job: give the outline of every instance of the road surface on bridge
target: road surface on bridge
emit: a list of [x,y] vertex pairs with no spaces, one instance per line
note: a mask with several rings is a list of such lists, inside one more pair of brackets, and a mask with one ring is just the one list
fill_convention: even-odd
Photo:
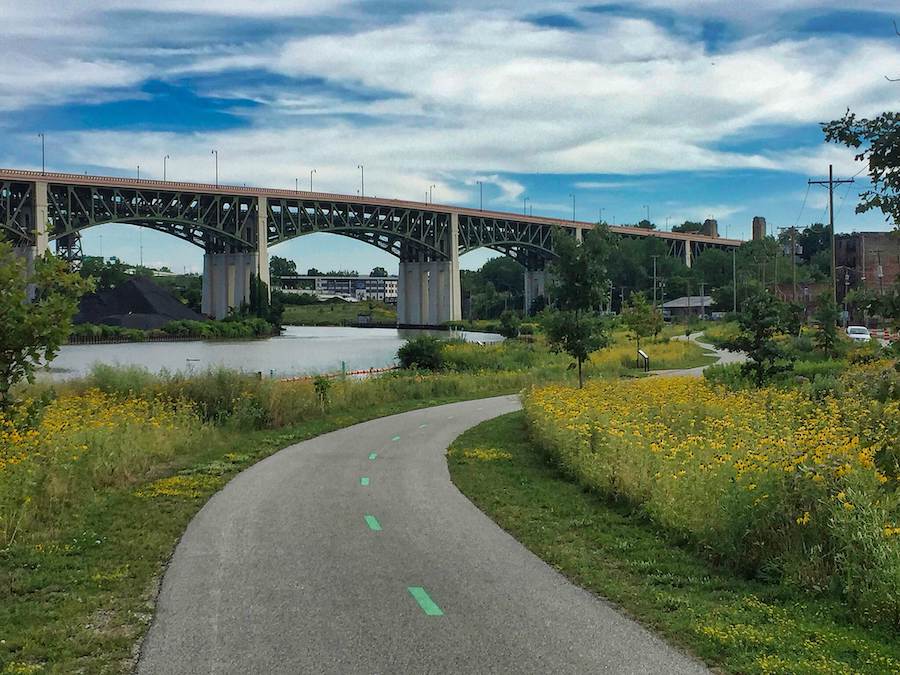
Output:
[[469,426],[520,408],[517,397],[500,397],[446,405],[373,420],[303,442],[276,453],[236,477],[197,514],[177,547],[163,581],[154,622],[143,646],[137,671],[143,675],[201,673],[517,673],[526,672],[701,673],[703,666],[672,648],[598,598],[568,582],[480,512],[451,483],[445,459],[446,447]]

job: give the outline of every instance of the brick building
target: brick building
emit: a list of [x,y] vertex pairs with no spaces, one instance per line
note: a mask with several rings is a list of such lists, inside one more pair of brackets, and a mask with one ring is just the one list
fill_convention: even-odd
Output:
[[838,234],[835,238],[835,252],[837,272],[837,283],[839,291],[845,283],[851,287],[864,286],[880,293],[886,292],[900,284],[900,233],[894,232],[861,232],[849,234]]

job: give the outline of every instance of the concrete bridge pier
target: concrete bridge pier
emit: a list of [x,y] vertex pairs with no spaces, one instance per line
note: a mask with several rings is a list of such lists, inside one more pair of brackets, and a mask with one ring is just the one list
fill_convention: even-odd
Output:
[[526,315],[530,314],[532,305],[534,301],[537,297],[542,295],[546,297],[546,274],[545,270],[534,270],[526,269],[524,277],[525,279],[525,293],[524,298]]
[[201,313],[219,320],[225,318],[231,309],[238,309],[243,304],[249,304],[251,299],[251,278],[255,276],[260,281],[269,285],[270,281],[267,245],[267,198],[261,196],[258,201],[255,239],[257,246],[257,251],[222,253],[205,253],[204,258],[204,266],[202,286]]
[[441,243],[441,250],[446,252],[447,259],[435,259],[425,260],[425,253],[418,253],[418,258],[414,260],[401,260],[399,265],[398,286],[398,325],[426,325],[435,326],[462,319],[458,237],[458,216],[454,212],[451,216],[447,237]]
[[238,309],[243,303],[250,303],[251,277],[257,274],[259,263],[259,254],[255,252],[247,253],[208,253],[204,255],[204,267],[202,285],[201,311],[205,315],[217,319],[224,319],[231,309]]
[[[28,220],[26,224],[32,234],[32,241],[13,247],[13,254],[25,261],[25,274],[30,276],[33,272],[35,260],[50,249],[49,240],[48,191],[46,182],[38,181],[34,183],[34,190],[31,208],[27,216]],[[33,283],[28,285],[27,292],[28,300],[33,300],[36,294],[36,288]]]

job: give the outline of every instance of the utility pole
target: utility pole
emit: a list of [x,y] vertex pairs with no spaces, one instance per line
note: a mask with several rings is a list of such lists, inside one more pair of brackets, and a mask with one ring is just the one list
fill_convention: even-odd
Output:
[[524,198],[523,196],[523,215],[527,215],[527,202],[529,201],[529,197],[525,196]]
[[705,282],[700,282],[700,311],[701,319],[705,316],[705,299],[704,295],[705,287]]
[[479,185],[480,201],[480,210],[483,211],[483,181],[479,180],[475,182]]
[[736,274],[736,248],[732,248],[733,268],[733,313],[736,314],[737,310],[737,297]]
[[653,267],[653,307],[655,311],[657,304],[657,261],[658,255],[652,255]]
[[792,299],[795,304],[797,301],[797,285],[796,262],[796,235],[797,231],[796,227],[790,227],[790,234],[791,235],[790,242],[791,250],[792,272]]
[[836,266],[835,243],[834,215],[833,194],[835,185],[853,183],[854,179],[833,180],[833,165],[829,164],[829,179],[826,181],[822,180],[814,181],[809,179],[808,184],[813,185],[827,185],[829,192],[829,220],[831,233],[831,247],[832,297],[834,303],[836,303]]

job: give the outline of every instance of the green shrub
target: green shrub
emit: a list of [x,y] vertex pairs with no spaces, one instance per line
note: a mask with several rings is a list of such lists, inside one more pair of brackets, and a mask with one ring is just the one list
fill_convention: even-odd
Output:
[[411,339],[399,349],[397,355],[402,368],[411,369],[416,368],[433,371],[443,370],[445,364],[443,353],[444,342],[432,336],[421,336]]

